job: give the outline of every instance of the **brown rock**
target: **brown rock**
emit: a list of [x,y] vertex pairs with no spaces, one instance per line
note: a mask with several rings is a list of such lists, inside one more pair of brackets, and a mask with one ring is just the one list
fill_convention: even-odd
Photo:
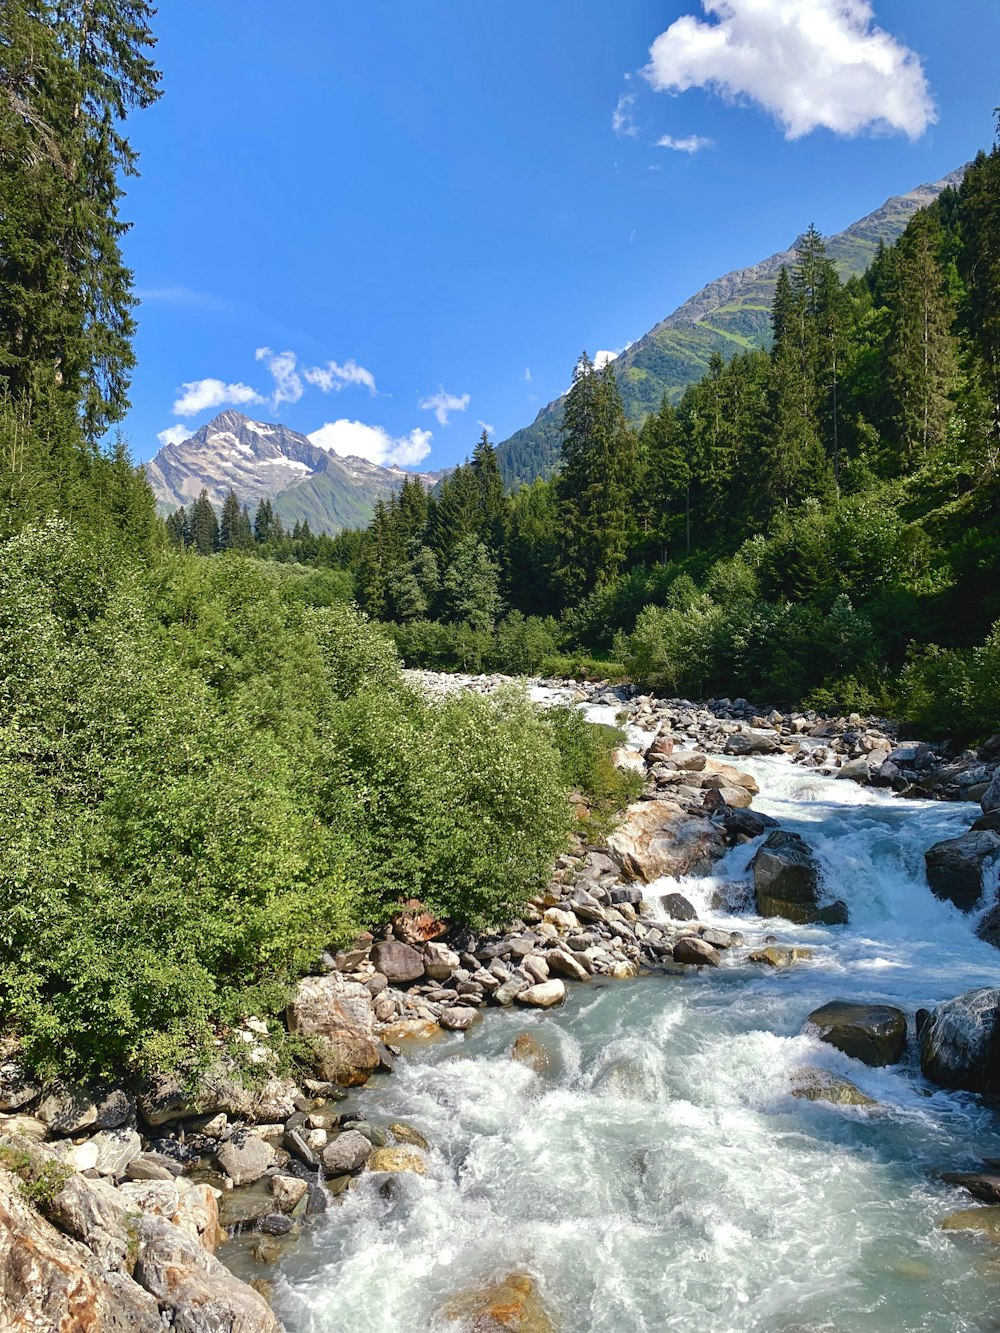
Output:
[[404,984],[420,979],[424,974],[424,962],[420,953],[414,948],[399,940],[392,939],[380,941],[371,950],[371,958],[377,970],[385,976],[390,984]]
[[721,965],[721,957],[716,948],[701,938],[694,936],[686,936],[676,940],[673,946],[673,962],[691,965],[706,965],[712,967],[717,967]]
[[848,1080],[817,1067],[804,1067],[794,1071],[791,1076],[792,1086],[792,1096],[813,1101],[821,1101],[841,1105],[872,1106],[878,1104]]
[[438,938],[446,932],[447,925],[435,917],[419,899],[410,899],[404,903],[402,911],[392,919],[393,932],[397,939],[411,945],[418,945]]
[[389,1146],[375,1149],[367,1161],[366,1168],[369,1172],[382,1173],[390,1173],[411,1172],[423,1176],[427,1175],[427,1163],[420,1151],[411,1146]]
[[629,807],[624,820],[608,840],[609,852],[627,877],[649,883],[663,875],[678,876],[703,873],[726,852],[726,842],[721,832],[706,819],[691,816],[670,802],[652,799]]
[[419,1131],[408,1125],[396,1122],[389,1125],[388,1130],[399,1143],[416,1147],[429,1152],[429,1143]]
[[532,1034],[527,1032],[522,1032],[517,1036],[510,1052],[510,1058],[526,1065],[538,1074],[544,1073],[549,1067],[551,1063],[551,1055],[544,1045]]
[[294,998],[287,1011],[289,1031],[315,1038],[319,1056],[317,1071],[320,1078],[346,1086],[362,1085],[381,1064],[381,1054],[375,1036],[371,994],[363,984],[346,981],[336,973],[320,977],[308,977],[300,981]]
[[445,1306],[444,1313],[448,1320],[462,1323],[472,1333],[555,1333],[555,1326],[539,1298],[534,1281],[530,1276],[522,1273],[511,1273],[501,1280],[487,1285],[477,1290],[460,1293]]

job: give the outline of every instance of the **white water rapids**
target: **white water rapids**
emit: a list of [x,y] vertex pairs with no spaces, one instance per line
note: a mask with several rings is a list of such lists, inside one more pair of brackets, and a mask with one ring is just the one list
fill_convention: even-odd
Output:
[[[827,890],[849,904],[851,925],[830,929],[719,914],[708,906],[716,886],[744,875],[754,847],[736,848],[707,880],[661,881],[647,897],[678,889],[696,903],[702,920],[815,950],[813,959],[779,973],[727,957],[721,970],[576,985],[559,1011],[490,1010],[469,1034],[445,1036],[351,1098],[377,1124],[401,1119],[422,1130],[432,1145],[429,1176],[398,1176],[388,1198],[363,1177],[286,1253],[275,1277],[274,1304],[290,1333],[445,1333],[440,1308],[453,1293],[515,1268],[533,1273],[545,1303],[563,1333],[744,1333],[889,1333],[996,1329],[1000,1251],[966,1233],[943,1233],[936,1225],[945,1214],[975,1201],[934,1178],[937,1170],[970,1168],[1000,1152],[997,1114],[974,1097],[937,1090],[923,1080],[915,1059],[912,1023],[915,1010],[1000,978],[1000,954],[974,936],[974,922],[930,895],[922,855],[932,843],[968,828],[972,807],[909,801],[804,771],[782,758],[746,762],[763,789],[754,805],[801,834],[820,858]],[[911,1053],[903,1065],[874,1071],[800,1032],[810,1010],[839,997],[896,1003],[911,1016]],[[844,1074],[879,1103],[876,1109],[815,1103],[789,1095],[790,1072],[806,1064]],[[528,1029],[552,1052],[552,1066],[543,1076],[508,1058],[515,1036]]]

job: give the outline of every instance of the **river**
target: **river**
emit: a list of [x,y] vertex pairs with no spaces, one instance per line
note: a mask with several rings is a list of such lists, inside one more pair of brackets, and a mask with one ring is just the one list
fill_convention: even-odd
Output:
[[[1000,1153],[997,1115],[975,1097],[933,1089],[919,1074],[912,1032],[913,1012],[973,987],[1000,981],[1000,954],[976,938],[970,920],[931,896],[923,872],[923,852],[933,843],[967,828],[973,807],[909,801],[821,776],[777,758],[741,763],[762,786],[754,805],[804,836],[822,863],[826,886],[850,905],[851,925],[839,928],[805,927],[711,910],[714,890],[745,875],[753,847],[735,848],[710,879],[658,882],[648,897],[678,888],[697,904],[702,919],[744,932],[750,945],[769,935],[814,949],[813,958],[776,973],[727,954],[721,969],[575,986],[559,1011],[491,1010],[467,1036],[453,1035],[402,1060],[395,1074],[374,1079],[355,1099],[372,1121],[406,1120],[432,1142],[430,1175],[397,1177],[387,1198],[376,1179],[362,1179],[284,1256],[274,1284],[274,1305],[290,1333],[428,1333],[457,1328],[438,1313],[450,1294],[514,1268],[534,1275],[545,1303],[563,1333],[743,1333],[889,1333],[999,1329],[1000,1251],[966,1233],[942,1233],[938,1220],[974,1200],[936,1180],[937,1170],[970,1168]],[[874,1071],[801,1032],[809,1011],[836,997],[892,1002],[907,1010],[911,1024],[910,1058],[900,1066]],[[873,1109],[812,1102],[789,1095],[791,1071],[809,1064],[846,1076],[879,1104]],[[552,1065],[543,1076],[508,1058],[514,1038],[528,1029],[551,1051]]]

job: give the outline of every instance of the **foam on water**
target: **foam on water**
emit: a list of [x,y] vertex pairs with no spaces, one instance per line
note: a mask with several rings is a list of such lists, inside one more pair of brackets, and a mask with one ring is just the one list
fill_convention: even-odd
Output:
[[[941,1216],[972,1201],[939,1183],[933,1174],[1000,1154],[995,1113],[972,1097],[935,1090],[922,1079],[913,1057],[899,1067],[872,1071],[801,1031],[808,1012],[835,997],[897,1002],[910,1013],[977,984],[998,982],[1000,954],[975,938],[970,920],[931,896],[923,874],[923,853],[933,842],[967,828],[973,808],[902,800],[768,759],[742,763],[762,784],[755,805],[803,835],[819,857],[829,892],[849,903],[851,926],[834,930],[713,912],[708,905],[721,883],[745,876],[753,846],[734,850],[711,878],[657,883],[650,894],[677,889],[696,902],[705,920],[814,947],[815,958],[778,974],[728,958],[718,971],[577,986],[558,1013],[492,1012],[466,1036],[450,1036],[358,1095],[371,1120],[403,1119],[421,1128],[433,1145],[429,1176],[397,1178],[385,1198],[375,1180],[361,1181],[289,1252],[276,1279],[275,1304],[291,1333],[431,1333],[456,1328],[439,1314],[450,1293],[513,1268],[530,1270],[561,1327],[602,1333],[723,1332],[949,1333],[991,1328],[999,1274],[986,1244],[936,1229]],[[875,1109],[834,1106],[791,1097],[790,1073],[808,1064],[847,1076],[879,1104]],[[508,1058],[515,1035],[529,1029],[552,1054],[548,1071],[540,1076]]]

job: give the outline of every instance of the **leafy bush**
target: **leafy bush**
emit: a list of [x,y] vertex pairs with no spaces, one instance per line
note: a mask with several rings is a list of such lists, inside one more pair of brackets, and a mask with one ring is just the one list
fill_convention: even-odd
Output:
[[616,769],[612,760],[613,749],[625,744],[625,734],[616,728],[588,723],[579,709],[562,707],[549,710],[545,717],[560,755],[562,776],[566,785],[591,798],[600,811],[606,814],[623,807],[641,793],[643,783],[640,775]]
[[0,545],[0,826],[0,1005],[35,1067],[77,1075],[172,1062],[248,1012],[280,1008],[291,982],[321,952],[415,893],[458,920],[499,921],[535,889],[565,833],[569,814],[551,731],[522,700],[464,700],[434,708],[404,689],[393,642],[349,605],[305,606],[276,567],[237,555],[201,558],[171,554],[150,571],[130,566],[53,522]]

